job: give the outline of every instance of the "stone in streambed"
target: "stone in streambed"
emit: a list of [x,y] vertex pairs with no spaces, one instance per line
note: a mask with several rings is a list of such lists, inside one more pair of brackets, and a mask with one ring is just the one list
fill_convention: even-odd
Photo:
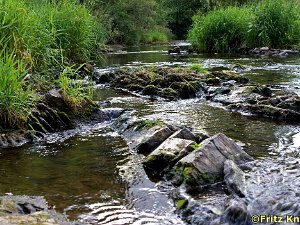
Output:
[[244,84],[249,82],[249,79],[246,78],[238,74],[233,71],[227,70],[223,70],[221,71],[214,71],[207,75],[203,81],[206,83],[211,84],[217,84],[215,80],[215,79],[219,79],[221,83],[221,81],[226,81],[233,80],[237,82],[237,83]]
[[194,150],[198,142],[204,138],[201,134],[196,135],[186,128],[179,130],[174,133],[154,150],[150,155],[146,157],[145,161],[143,162],[145,170],[153,174],[159,174],[166,168],[174,165],[178,161],[185,156]]
[[50,89],[45,96],[45,100],[50,107],[52,107],[56,108],[65,112],[68,112],[70,110],[70,106],[67,103],[63,97],[60,92],[60,90],[54,89]]
[[177,138],[190,140],[196,142],[197,142],[198,137],[188,129],[186,128],[184,128],[180,130],[175,132],[172,136],[169,137],[172,138]]
[[245,197],[245,175],[243,171],[231,160],[226,160],[224,164],[224,180],[226,184],[227,188],[229,192],[240,197]]
[[173,131],[166,126],[165,126],[158,129],[153,132],[147,134],[141,142],[136,148],[138,153],[146,154],[152,151],[157,147],[164,141],[174,133],[174,131]]
[[285,109],[294,110],[292,111],[300,112],[300,97],[298,96],[294,96],[292,97],[287,99],[281,102],[277,105],[277,107]]
[[175,163],[188,154],[194,150],[193,145],[197,144],[196,143],[196,142],[190,140],[178,138],[171,138],[171,137],[166,140],[159,146],[149,155],[148,155],[143,163],[145,170],[152,173],[157,174],[158,174],[164,169],[169,166],[173,166]]
[[199,149],[195,150],[177,162],[171,171],[173,183],[179,186],[182,182],[191,187],[195,187],[206,184],[211,184],[222,180],[223,176],[224,164],[227,159],[230,159],[239,164],[242,163],[247,162],[253,159],[245,152],[232,140],[227,137],[223,134],[218,134],[214,136],[203,141]]
[[270,105],[254,104],[256,105],[247,104],[243,104],[237,103],[239,104],[233,104],[228,106],[229,111],[242,112],[247,112],[252,114],[253,115],[260,116],[265,118],[269,118],[274,120],[283,121],[300,121],[300,113],[290,109],[287,109],[276,107]]
[[39,196],[0,196],[0,225],[17,225],[24,224],[53,225],[83,225],[83,223],[76,222],[72,222],[68,221],[64,215],[58,213],[53,210],[47,209],[49,208],[44,198]]

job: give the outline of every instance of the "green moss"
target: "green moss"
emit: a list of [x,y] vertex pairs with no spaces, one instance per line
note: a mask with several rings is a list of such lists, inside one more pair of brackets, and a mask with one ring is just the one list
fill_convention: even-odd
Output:
[[166,88],[162,89],[162,95],[167,98],[174,98],[178,97],[179,94],[178,91],[176,91],[173,89],[169,87],[170,88]]
[[178,209],[182,209],[186,208],[186,207],[188,204],[188,200],[182,199],[184,200],[178,200],[176,203],[176,208]]
[[154,85],[147,85],[142,91],[143,94],[146,95],[157,95],[159,91],[159,88]]
[[148,119],[144,120],[136,121],[135,124],[137,127],[138,128],[146,127],[147,128],[151,128],[155,126],[161,126],[165,124],[163,121],[159,120],[149,120]]
[[199,73],[205,73],[209,71],[205,68],[202,68],[204,67],[200,64],[193,64],[191,65],[187,68],[191,71],[193,71]]
[[203,83],[204,82],[207,84],[213,85],[217,85],[220,84],[220,79],[215,77],[210,77],[203,79]]
[[198,81],[192,81],[190,82],[182,82],[181,85],[181,89],[179,90],[180,92],[180,97],[186,99],[184,98],[189,98],[196,97],[196,94],[199,89],[200,89],[201,85],[202,84]]
[[202,145],[200,144],[192,144],[191,146],[195,151],[199,151],[202,147]]
[[143,90],[144,87],[140,86],[142,85],[136,84],[129,84],[125,87],[127,88],[131,91],[139,91]]

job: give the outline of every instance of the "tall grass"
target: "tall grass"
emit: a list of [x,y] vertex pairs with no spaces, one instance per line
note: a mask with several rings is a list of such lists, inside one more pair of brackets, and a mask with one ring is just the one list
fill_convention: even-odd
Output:
[[24,65],[20,61],[16,60],[14,54],[6,54],[3,50],[0,54],[0,128],[20,128],[26,125],[26,122],[31,111],[34,106],[34,93],[30,86],[25,84],[25,81],[21,81],[27,73],[24,69]]
[[53,47],[57,49],[62,48],[63,50],[64,56],[73,61],[85,61],[89,59],[92,53],[97,51],[97,45],[103,43],[103,33],[99,24],[97,24],[95,19],[91,15],[87,9],[80,5],[67,1],[63,1],[62,3],[54,4],[48,4],[44,5],[38,10],[36,10],[36,14],[40,17],[43,28],[44,26],[54,36],[54,40]]
[[92,56],[96,55],[97,51],[103,46],[104,40],[104,32],[101,26],[86,8],[79,4],[69,0],[59,1],[38,1],[32,0],[24,2],[24,1],[11,0],[9,1],[0,1],[0,20],[1,24],[0,29],[0,40],[3,36],[8,43],[7,48],[12,50],[26,63],[34,69],[40,70],[48,67],[52,67],[59,62],[62,54],[64,58],[72,62],[82,62],[87,60]]
[[243,45],[246,39],[247,32],[248,28],[248,24],[251,20],[251,12],[250,8],[244,7],[229,7],[227,8],[222,8],[209,12],[203,16],[202,15],[195,17],[193,26],[190,31],[188,37],[194,47],[200,50],[208,52],[229,52],[235,50]]
[[256,4],[248,5],[239,8],[235,7],[221,8],[211,11],[204,15],[199,15],[194,18],[194,22],[189,34],[189,39],[195,48],[208,52],[228,52],[239,49],[241,47],[258,47],[267,46],[273,48],[283,48],[296,46],[300,46],[300,8],[299,3],[294,0],[289,1],[281,0],[263,0]]
[[298,4],[293,0],[288,1],[282,0],[264,0],[255,8],[254,13],[255,16],[253,21],[250,26],[249,35],[249,43],[253,46],[266,46],[276,48],[290,47],[299,43],[300,41],[300,8]]
[[23,56],[22,53],[24,50],[24,41],[26,29],[27,17],[29,13],[27,8],[25,6],[21,1],[0,1],[0,41],[1,39],[0,46],[1,50],[6,49],[6,52],[14,53]]
[[[85,62],[95,55],[104,42],[104,33],[102,28],[88,10],[76,1],[68,0],[57,1],[43,0],[39,1],[35,0],[0,0],[0,111],[0,126],[3,128],[13,128],[20,127],[26,124],[27,117],[33,106],[33,92],[29,83],[25,83],[21,80],[29,70],[32,74],[32,80],[39,82],[55,83],[57,78],[61,79],[66,78],[64,69],[73,64]],[[65,93],[66,97],[70,96],[70,99],[75,100],[74,105],[78,104],[80,98],[84,99],[86,97],[85,93],[79,84],[74,85],[70,85]],[[35,83],[35,87],[40,86]]]
[[57,80],[56,79],[56,84],[60,87],[62,95],[64,99],[70,108],[71,109],[76,113],[77,109],[80,109],[77,111],[80,111],[81,106],[84,105],[84,102],[91,97],[91,93],[89,89],[88,88],[84,89],[81,81],[77,81],[73,79],[70,79],[75,77],[78,71],[73,67],[65,67],[63,71],[60,74]]

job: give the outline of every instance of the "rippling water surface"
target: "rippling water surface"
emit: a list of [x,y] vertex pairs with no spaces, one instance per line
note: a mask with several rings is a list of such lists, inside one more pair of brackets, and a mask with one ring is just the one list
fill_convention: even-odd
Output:
[[[66,132],[49,135],[45,142],[30,146],[26,146],[21,149],[8,149],[0,151],[0,194],[8,193],[45,196],[50,205],[55,206],[58,211],[67,213],[71,219],[77,219],[94,224],[184,224],[174,213],[175,209],[168,196],[173,189],[168,184],[152,182],[146,175],[140,163],[143,156],[130,152],[124,140],[110,128],[110,123],[102,123],[90,125],[81,124],[78,128]],[[98,101],[111,101],[109,107],[129,108],[134,110],[133,115],[140,117],[159,118],[171,123],[186,125],[206,132],[211,135],[221,132],[238,141],[248,153],[257,159],[278,159],[288,157],[298,160],[300,149],[300,127],[295,124],[276,123],[269,120],[248,117],[227,112],[221,106],[208,104],[201,99],[195,99],[175,101],[151,100],[119,91],[108,89],[102,85],[95,88],[94,99]],[[161,65],[170,65],[179,64],[185,66],[192,63],[202,63],[206,68],[223,67],[231,67],[237,63],[247,66],[241,73],[255,83],[280,85],[291,90],[298,92],[300,88],[300,58],[273,58],[209,55],[167,55],[168,46],[157,46],[155,47],[132,48],[125,52],[107,55],[98,65],[103,68],[115,68],[121,66],[130,66],[154,64]],[[215,189],[197,196],[204,204],[213,205],[219,201],[223,201],[224,195],[221,190]]]

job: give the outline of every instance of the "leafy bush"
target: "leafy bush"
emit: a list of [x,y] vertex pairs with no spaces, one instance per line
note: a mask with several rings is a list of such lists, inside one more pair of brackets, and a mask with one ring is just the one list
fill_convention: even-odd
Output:
[[145,41],[148,42],[157,41],[164,40],[167,38],[168,30],[164,28],[166,24],[164,17],[164,9],[161,8],[157,0],[124,0],[114,1],[86,0],[85,4],[92,8],[94,13],[104,26],[105,27],[106,35],[109,43],[139,44]]
[[208,12],[205,16],[199,16],[195,17],[193,26],[189,33],[189,39],[194,47],[200,50],[203,50],[207,52],[229,52],[235,50],[243,45],[246,39],[248,27],[248,25],[252,18],[250,8],[242,7],[241,8],[235,7],[230,7],[226,8],[220,8],[220,9]]
[[29,115],[30,115],[31,109],[34,105],[34,93],[28,85],[22,80],[25,76],[26,72],[22,63],[14,58],[14,54],[6,54],[2,51],[0,55],[0,128],[19,128],[25,125]]
[[300,40],[300,19],[299,15],[300,9],[299,5],[293,0],[289,1],[281,0],[263,0],[254,11],[255,17],[253,21],[250,26],[249,35],[249,41],[253,47],[256,46],[266,46],[275,48],[290,47],[291,45],[298,44]]

